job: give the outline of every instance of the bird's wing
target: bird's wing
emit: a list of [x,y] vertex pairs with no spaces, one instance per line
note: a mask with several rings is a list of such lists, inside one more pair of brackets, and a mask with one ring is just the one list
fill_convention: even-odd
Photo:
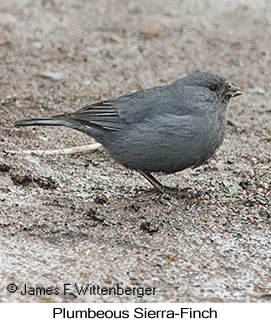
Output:
[[100,127],[109,130],[116,130],[123,129],[126,125],[140,122],[144,119],[161,113],[162,114],[167,113],[169,108],[171,113],[176,112],[177,116],[186,112],[184,108],[180,106],[180,101],[176,92],[173,85],[157,87],[132,93],[132,94],[122,96],[115,99],[100,102],[86,106],[74,113],[65,116],[71,118],[76,121],[89,126]]
[[92,126],[109,130],[117,130],[123,128],[123,120],[121,120],[117,107],[110,101],[104,101],[93,104],[85,106],[76,112],[70,114],[66,116],[71,118],[76,121],[88,126]]

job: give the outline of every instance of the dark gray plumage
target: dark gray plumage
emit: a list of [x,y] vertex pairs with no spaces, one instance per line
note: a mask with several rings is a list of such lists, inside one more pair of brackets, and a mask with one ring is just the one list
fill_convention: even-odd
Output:
[[226,112],[230,99],[243,93],[237,88],[231,85],[222,77],[208,73],[196,73],[178,80],[170,85],[157,87],[137,92],[114,99],[88,105],[74,113],[67,113],[47,118],[34,119],[18,121],[15,126],[65,126],[81,131],[94,138],[103,145],[112,157],[121,164],[127,167],[138,171],[158,190],[163,191],[163,187],[150,173],[155,172],[173,173],[192,167],[198,167],[211,157],[222,143],[225,135]]

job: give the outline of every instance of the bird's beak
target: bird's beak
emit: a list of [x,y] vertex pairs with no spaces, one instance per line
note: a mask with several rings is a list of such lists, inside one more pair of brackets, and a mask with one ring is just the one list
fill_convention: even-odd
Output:
[[229,84],[229,86],[226,91],[225,94],[229,96],[234,97],[241,95],[242,95],[243,91],[242,93],[241,89],[231,84]]

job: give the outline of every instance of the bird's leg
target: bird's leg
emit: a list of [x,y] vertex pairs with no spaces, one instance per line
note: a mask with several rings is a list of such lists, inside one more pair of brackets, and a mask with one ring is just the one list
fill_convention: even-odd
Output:
[[141,170],[137,170],[140,174],[148,180],[153,186],[153,187],[161,193],[165,193],[165,190],[162,184],[149,173],[147,172],[145,172]]

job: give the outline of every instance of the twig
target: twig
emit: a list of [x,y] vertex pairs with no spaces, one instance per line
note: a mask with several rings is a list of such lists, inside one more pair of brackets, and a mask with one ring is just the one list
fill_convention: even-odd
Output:
[[69,148],[65,148],[52,150],[21,150],[23,151],[8,150],[5,152],[13,154],[34,155],[41,156],[49,155],[68,154],[72,154],[84,152],[93,152],[100,148],[102,145],[98,143],[94,143],[96,144],[92,144],[79,146]]

